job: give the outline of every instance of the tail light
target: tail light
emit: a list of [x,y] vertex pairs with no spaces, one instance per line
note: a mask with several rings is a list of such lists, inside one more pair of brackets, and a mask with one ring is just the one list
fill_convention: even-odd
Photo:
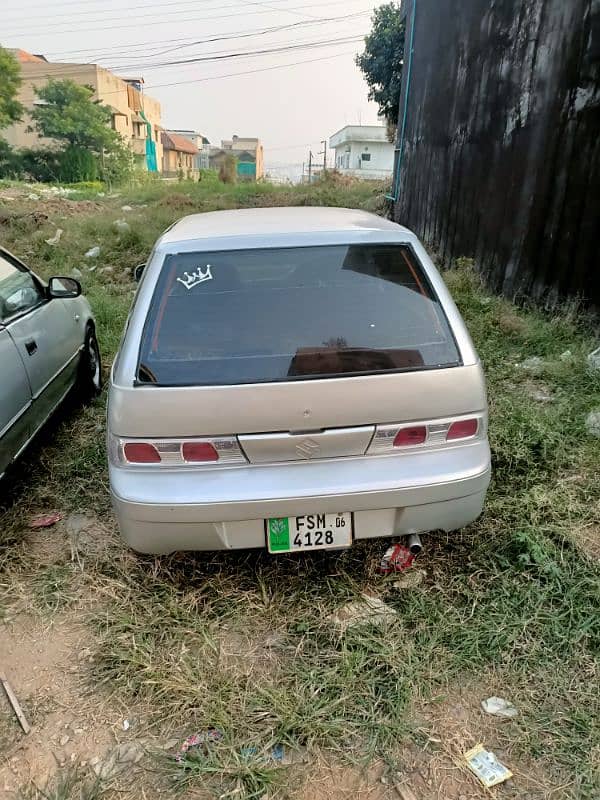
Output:
[[187,462],[191,463],[214,462],[219,461],[219,454],[212,443],[208,442],[184,442],[181,448],[182,457]]
[[156,447],[152,443],[138,442],[126,442],[123,447],[123,453],[126,460],[130,463],[137,463],[144,464],[161,462],[161,457]]
[[468,438],[473,436],[477,433],[479,421],[475,418],[453,422],[449,427],[446,439],[448,440],[454,440]]
[[403,449],[409,450],[438,447],[480,437],[485,431],[484,417],[471,417],[419,423],[382,425],[377,426],[375,435],[367,451],[368,455],[388,453]]
[[189,467],[219,463],[223,465],[232,464],[243,464],[247,462],[235,436],[196,439],[166,440],[135,440],[109,436],[109,452],[112,463],[122,466],[147,465],[154,468],[167,467]]
[[427,427],[423,425],[420,426],[408,427],[400,429],[394,438],[393,447],[401,447],[419,445],[424,443],[427,438]]

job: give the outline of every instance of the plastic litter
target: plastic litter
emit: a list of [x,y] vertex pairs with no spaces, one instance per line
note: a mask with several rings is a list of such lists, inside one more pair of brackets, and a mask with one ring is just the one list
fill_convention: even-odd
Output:
[[413,589],[420,585],[423,581],[427,574],[425,570],[410,570],[403,575],[397,580],[393,581],[392,586],[396,589]]
[[363,593],[360,600],[349,603],[341,608],[330,617],[331,620],[342,633],[352,627],[369,624],[383,626],[397,619],[397,612],[380,599]]
[[535,373],[541,371],[544,366],[544,362],[543,359],[537,356],[533,356],[526,359],[517,366],[524,370]]
[[178,763],[184,763],[187,755],[190,750],[197,749],[201,750],[205,755],[208,751],[209,745],[215,743],[222,741],[223,737],[222,732],[214,728],[210,728],[205,731],[190,735],[182,744],[178,753],[176,754],[175,758]]
[[595,370],[600,370],[600,347],[590,353],[587,358],[587,362],[590,369]]
[[50,527],[60,521],[63,517],[62,513],[58,512],[54,512],[46,514],[38,515],[30,520],[29,527],[35,529]]
[[82,277],[82,271],[76,267],[74,267],[71,272],[72,277],[76,278],[77,279]]
[[408,548],[401,544],[394,544],[387,549],[383,556],[378,568],[379,574],[389,574],[395,572],[403,572],[413,564],[415,557]]
[[513,777],[513,773],[499,761],[493,753],[485,750],[482,744],[479,744],[463,755],[468,767],[477,777],[484,786],[489,788],[501,783]]
[[600,438],[600,410],[592,410],[587,416],[585,422],[586,429],[589,434],[597,438]]
[[38,195],[34,193],[31,193],[27,196],[29,200],[33,200],[35,201],[40,199],[39,195]]
[[121,205],[121,210],[125,212],[129,212],[133,210],[131,206],[129,205],[123,205],[122,207]]
[[57,228],[54,236],[50,238],[45,240],[46,243],[51,246],[56,246],[59,242],[63,233],[63,229]]
[[[274,761],[279,763],[283,763],[286,755],[284,745],[278,744],[273,746],[263,758],[264,762]],[[260,751],[256,746],[248,746],[240,749],[240,755],[244,757],[252,757],[258,755]]]
[[91,248],[85,253],[85,258],[97,258],[100,254],[100,248],[99,246],[95,246]]
[[513,718],[517,716],[519,712],[513,704],[503,698],[495,696],[493,696],[481,701],[481,706],[484,712],[493,716],[505,718]]
[[123,219],[118,219],[112,224],[115,230],[120,233],[128,232],[130,230],[130,226],[128,222]]
[[96,775],[102,780],[108,781],[124,771],[129,770],[143,758],[144,754],[144,750],[140,742],[123,742],[112,750],[107,759],[103,761],[98,760],[94,765],[91,760],[90,763]]

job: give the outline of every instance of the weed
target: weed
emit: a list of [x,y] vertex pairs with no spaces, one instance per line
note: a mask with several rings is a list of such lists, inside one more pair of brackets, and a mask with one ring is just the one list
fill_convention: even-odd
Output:
[[20,800],[101,800],[104,791],[101,781],[97,779],[86,778],[81,771],[75,768],[70,768],[58,771],[44,787],[33,785],[26,786],[19,792]]

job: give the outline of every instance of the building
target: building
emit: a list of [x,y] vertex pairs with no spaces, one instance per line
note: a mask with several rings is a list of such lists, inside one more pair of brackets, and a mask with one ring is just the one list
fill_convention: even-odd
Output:
[[198,171],[196,167],[196,160],[198,153],[198,148],[193,142],[181,135],[172,131],[162,131],[163,162],[162,171],[164,177],[193,179],[198,177]]
[[461,256],[471,257],[489,286],[507,296],[555,303],[568,295],[583,297],[600,309],[600,250],[598,246],[598,217],[600,205],[600,5],[586,0],[506,0],[500,4],[482,0],[459,3],[453,0],[408,0],[401,5],[407,15],[406,40],[414,43],[402,74],[397,166],[392,187],[395,219],[418,233],[438,254],[446,266]]
[[12,147],[33,149],[52,145],[52,141],[41,138],[35,132],[28,130],[32,122],[29,112],[39,102],[34,90],[45,85],[49,79],[68,79],[82,85],[91,86],[94,90],[93,99],[99,101],[111,109],[113,129],[120,133],[132,150],[138,167],[150,171],[160,171],[163,158],[161,136],[161,108],[159,102],[143,92],[143,78],[120,78],[104,68],[94,64],[84,64],[49,62],[42,55],[33,55],[21,50],[11,50],[20,63],[22,83],[17,97],[26,110],[22,120],[4,129],[2,135]]
[[197,149],[197,153],[194,160],[194,169],[198,171],[210,168],[209,158],[210,154],[210,143],[208,139],[200,133],[192,130],[170,129],[167,133],[173,133],[184,137],[195,145]]
[[348,125],[330,137],[330,146],[335,152],[335,168],[343,174],[355,176],[364,179],[383,179],[390,178],[392,174],[394,161],[394,144],[388,140],[386,127],[381,125]]
[[234,135],[231,140],[222,140],[220,148],[212,148],[210,155],[210,164],[213,169],[219,170],[227,155],[232,153],[237,159],[237,175],[240,180],[257,180],[264,177],[264,147],[258,138],[241,137]]

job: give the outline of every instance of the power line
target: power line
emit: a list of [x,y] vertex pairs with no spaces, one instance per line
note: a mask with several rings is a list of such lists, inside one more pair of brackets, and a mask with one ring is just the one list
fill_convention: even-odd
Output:
[[[98,20],[90,20],[83,23],[93,25],[93,27],[61,30],[56,34],[75,33],[83,33],[89,31],[113,30],[115,25],[97,27],[94,22],[122,22],[123,16],[106,18]],[[235,13],[222,15],[195,17],[180,19],[177,20],[178,23],[183,23],[200,21],[204,22],[215,20],[226,19],[239,16],[239,11]],[[136,22],[124,25],[120,24],[118,29],[145,27],[157,25],[164,25],[164,20],[155,20],[148,22]],[[17,36],[40,37],[43,33],[36,33],[31,28],[21,31],[2,31],[5,36]],[[356,0],[328,0],[328,5],[343,5]],[[263,15],[270,12],[266,11],[261,11],[247,12],[246,16],[252,16]],[[314,7],[314,3],[309,5],[297,6],[292,9],[286,9],[286,11]],[[47,32],[50,25],[43,25],[44,33]],[[227,8],[232,6],[224,6]],[[59,26],[63,23],[58,23]]]
[[[182,37],[171,39],[162,39],[158,41],[131,42],[98,49],[88,48],[74,50],[54,51],[46,52],[46,55],[59,56],[91,52],[99,54],[118,52],[129,52],[131,48],[153,46],[151,50],[162,47],[166,44],[175,43],[184,43],[163,52],[189,46],[238,38],[245,38],[256,35],[262,35],[300,26],[311,26],[318,23],[335,22],[346,20],[369,14],[371,10],[358,12],[340,17],[328,17],[315,20],[301,21],[284,25],[255,29],[245,29],[227,34],[215,34],[210,38],[195,40],[188,37]],[[142,54],[139,58],[146,57]]]
[[[63,17],[76,18],[93,14],[102,14],[105,12],[111,13],[118,10],[114,8],[98,8],[93,10],[61,13],[55,13],[44,15],[36,15],[36,21],[47,19],[59,19]],[[198,7],[200,0],[171,0],[168,2],[161,2],[159,11],[166,7],[179,6],[193,6]],[[147,4],[128,6],[126,10],[129,12],[139,9],[149,9],[152,7]],[[3,23],[18,22],[23,22],[23,15],[5,19],[4,18]],[[233,8],[238,4],[235,3],[224,6],[217,2],[216,8]],[[152,13],[148,14],[136,15],[136,17],[143,16],[156,16],[156,8]],[[289,2],[289,0],[272,0],[272,2]],[[46,5],[41,8],[48,8],[47,3]],[[209,2],[215,2],[215,0],[209,0]],[[238,2],[244,2],[244,0],[238,0]],[[76,5],[82,5],[78,1]]]
[[[161,88],[205,82],[222,79],[249,75],[291,67],[300,65],[325,61],[349,55],[354,55],[354,51],[347,51],[337,54],[283,64],[276,65],[238,72],[181,81],[150,85],[144,90],[151,90]],[[103,96],[119,93],[120,90],[104,92]]]
[[258,2],[255,0],[239,0],[245,5],[260,6],[270,10],[282,11],[304,17],[309,17],[313,16],[309,14],[302,14],[297,12],[292,9],[289,10],[285,9],[280,9],[271,5],[267,4],[263,2]]
[[[233,33],[228,35],[221,35],[199,40],[172,40],[185,42],[156,52],[152,48],[139,56],[131,55],[131,60],[141,60],[150,56],[155,57],[178,50],[198,45],[209,44],[243,38],[250,38],[257,36],[268,35],[286,30],[295,29],[299,27],[312,26],[318,23],[339,22],[348,22],[360,17],[368,15],[370,11],[356,13],[342,17],[324,18],[313,21],[302,21],[263,29]],[[118,52],[101,51],[94,56],[90,56],[91,61],[105,59],[114,55],[117,59],[120,53],[130,53],[131,48],[140,47],[147,43],[132,44],[125,46],[119,46]],[[74,52],[89,52],[87,51],[70,51]],[[167,42],[163,42],[161,47]]]
[[[362,36],[351,36],[339,39],[300,43],[293,45],[288,44],[279,47],[265,48],[260,50],[250,51],[243,51],[230,53],[214,54],[167,62],[151,63],[144,65],[134,65],[133,68],[144,70],[169,67],[174,66],[182,66],[200,63],[207,63],[218,61],[288,52],[300,49],[306,49],[317,47],[329,46],[354,42],[362,40]],[[126,71],[132,67],[126,64],[118,67],[118,71]]]
[[[342,44],[360,41],[363,36],[354,36],[333,40],[310,41],[293,45],[287,44],[280,47],[265,48],[257,51],[229,52],[224,52],[172,62],[149,63],[143,66],[143,71],[159,68],[163,69],[172,66],[186,67],[201,63],[207,63],[266,55],[286,53],[301,49],[311,49],[317,47],[336,47]],[[41,71],[34,75],[30,75],[28,79],[51,79],[75,77],[87,72],[95,65],[85,64],[65,64],[63,69],[50,69],[46,72]],[[129,65],[124,65],[113,71],[125,72],[130,69]],[[133,69],[141,69],[140,65],[134,65]]]

